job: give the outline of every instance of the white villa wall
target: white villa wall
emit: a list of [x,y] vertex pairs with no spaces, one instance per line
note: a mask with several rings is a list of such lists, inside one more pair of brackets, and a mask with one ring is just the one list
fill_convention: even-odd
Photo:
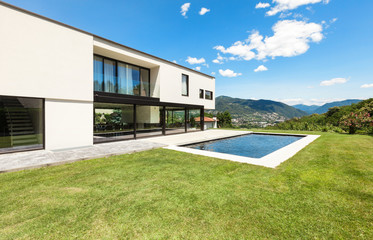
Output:
[[[53,150],[93,145],[93,53],[98,54],[151,69],[151,81],[155,83],[151,91],[153,97],[157,97],[163,102],[186,104],[204,105],[207,110],[215,107],[215,100],[199,99],[199,89],[214,91],[215,98],[215,79],[211,77],[166,61],[111,42],[84,32],[60,24],[9,6],[5,3],[0,3],[0,68],[1,76],[0,95],[11,96],[45,98],[45,149]],[[189,97],[181,96],[181,82],[182,74],[189,75]]]
[[51,150],[82,146],[92,145],[93,127],[92,121],[93,85],[93,36],[82,33],[2,5],[0,3],[0,64],[1,80],[0,95],[45,98],[45,132],[46,148]]
[[0,70],[2,79],[1,83],[0,94],[4,95],[76,100],[93,101],[93,47],[92,45],[93,37],[82,33],[4,6],[0,5]]
[[93,103],[81,101],[66,101],[51,99],[45,99],[45,135],[46,143],[45,148],[48,150],[65,149],[93,145]]

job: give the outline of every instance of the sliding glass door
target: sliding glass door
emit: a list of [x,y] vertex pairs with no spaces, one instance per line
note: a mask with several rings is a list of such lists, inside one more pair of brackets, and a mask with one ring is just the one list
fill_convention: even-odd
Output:
[[4,153],[8,152],[41,149],[44,147],[44,103],[43,99],[18,97],[0,96],[0,153]]

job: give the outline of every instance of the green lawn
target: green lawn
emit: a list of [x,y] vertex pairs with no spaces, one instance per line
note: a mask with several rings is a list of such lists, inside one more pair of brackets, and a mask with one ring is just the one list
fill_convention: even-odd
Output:
[[290,239],[373,239],[373,137],[369,136],[326,133],[316,133],[322,136],[295,156],[274,169],[216,159],[168,150],[160,149],[128,155],[84,161],[58,166],[11,173],[0,174],[0,239],[104,239],[127,238],[156,239]]

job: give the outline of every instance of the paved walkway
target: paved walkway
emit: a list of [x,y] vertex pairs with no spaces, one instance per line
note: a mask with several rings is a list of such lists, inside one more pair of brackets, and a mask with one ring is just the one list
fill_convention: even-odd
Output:
[[15,171],[34,168],[56,165],[78,161],[97,158],[143,151],[166,146],[165,144],[158,143],[145,140],[129,140],[127,141],[97,144],[92,146],[80,148],[57,151],[41,150],[25,152],[5,154],[0,154],[0,173],[3,172]]
[[125,154],[153,149],[173,145],[180,145],[229,137],[251,133],[247,131],[213,130],[208,130],[206,131],[194,132],[174,135],[155,137],[138,140],[129,140],[117,142],[97,144],[92,146],[80,148],[57,151],[41,150],[25,152],[5,154],[0,154],[0,173],[3,172],[16,171],[21,170],[63,164],[83,160],[98,158],[116,155]]

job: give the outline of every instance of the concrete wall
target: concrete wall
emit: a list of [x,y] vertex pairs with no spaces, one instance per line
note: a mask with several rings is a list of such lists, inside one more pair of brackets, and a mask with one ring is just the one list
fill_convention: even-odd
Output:
[[0,4],[0,70],[1,74],[0,85],[0,95],[45,98],[45,131],[46,149],[60,149],[81,146],[92,145],[93,128],[92,118],[93,86],[93,37],[8,7]]

